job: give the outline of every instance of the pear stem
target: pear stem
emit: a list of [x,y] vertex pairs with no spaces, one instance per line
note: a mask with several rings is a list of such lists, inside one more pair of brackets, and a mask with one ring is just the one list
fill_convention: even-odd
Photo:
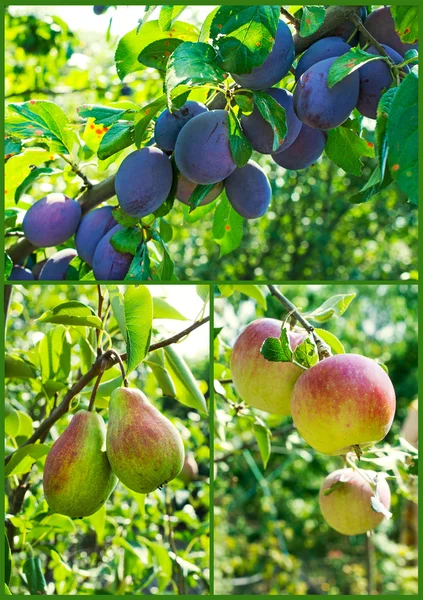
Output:
[[102,377],[104,373],[105,368],[103,367],[100,371],[100,372],[97,378],[92,391],[88,408],[88,412],[92,412],[94,408],[96,397],[99,385]]
[[125,368],[122,361],[121,357],[117,351],[113,350],[111,350],[111,351],[116,358],[120,368],[121,369],[123,384],[124,387],[128,387],[128,380],[127,380]]

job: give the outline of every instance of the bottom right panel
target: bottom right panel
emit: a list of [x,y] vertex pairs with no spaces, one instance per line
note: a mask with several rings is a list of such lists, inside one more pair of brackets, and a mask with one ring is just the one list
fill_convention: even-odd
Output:
[[418,378],[417,285],[258,285],[216,286],[214,304],[215,346],[214,378],[215,438],[214,527],[214,588],[216,594],[352,595],[381,594],[417,594],[417,404]]

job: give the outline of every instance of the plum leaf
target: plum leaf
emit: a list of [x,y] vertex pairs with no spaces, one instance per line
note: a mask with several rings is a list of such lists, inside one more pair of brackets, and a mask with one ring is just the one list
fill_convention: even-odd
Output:
[[299,32],[301,37],[306,37],[316,32],[320,27],[323,23],[325,19],[326,13],[324,6],[304,6],[303,9]]

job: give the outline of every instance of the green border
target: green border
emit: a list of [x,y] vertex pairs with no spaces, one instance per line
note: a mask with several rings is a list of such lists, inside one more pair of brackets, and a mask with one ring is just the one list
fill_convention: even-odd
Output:
[[[210,433],[210,594],[214,596],[214,515],[213,511],[214,497],[214,424],[213,356],[214,344],[213,336],[214,322],[214,283],[231,284],[231,280],[219,282],[208,280],[207,281],[193,280],[165,284],[161,282],[148,282],[148,285],[187,285],[206,284],[210,286],[210,379],[209,383],[210,399],[210,415],[209,419]],[[305,285],[310,286],[318,284],[331,285],[367,286],[372,285],[419,285],[417,281],[411,280],[399,281],[385,280],[305,280],[300,281],[296,280],[244,280],[236,281],[237,284],[255,285],[265,285],[269,282],[279,286],[290,285]],[[258,5],[262,4],[277,5],[281,3],[270,0],[266,2],[239,0],[226,1],[217,2],[209,1],[192,2],[191,5],[205,6],[228,5]],[[129,282],[95,281],[71,281],[56,283],[56,285],[111,285],[115,283],[126,285],[133,285]],[[71,3],[67,2],[56,2],[47,0],[41,3],[42,6],[92,6],[94,2],[89,2],[77,0]],[[420,241],[423,231],[423,223],[420,221],[418,230],[419,234],[417,258],[421,264],[423,257],[422,245]],[[420,0],[396,0],[390,5],[421,6]],[[40,2],[31,1],[15,1],[9,6],[39,6]],[[417,317],[419,323],[423,321],[423,308],[421,292],[418,286],[419,311]],[[423,166],[423,158],[420,152],[419,157],[419,190],[422,190]],[[54,282],[35,282],[16,283],[12,285],[23,285],[28,288],[34,285],[54,285]],[[329,0],[327,5],[358,5],[354,0],[345,0],[341,2]],[[116,2],[112,5],[127,6],[145,6],[145,4],[129,0],[125,2]],[[4,19],[0,25],[3,60],[5,55]],[[418,387],[419,393],[422,389],[422,376],[421,359],[418,359],[419,375]],[[0,269],[0,275],[4,292],[5,287],[4,276],[4,265],[3,260]],[[4,404],[0,410],[1,416],[1,429],[4,438]],[[419,13],[419,29],[423,31],[423,5]],[[423,351],[423,336],[420,336],[418,348],[420,357]],[[0,306],[4,320],[4,293],[2,293]],[[165,2],[161,4],[184,5],[184,2],[177,0],[173,2]],[[4,193],[1,197],[0,209],[4,216]],[[4,360],[1,367],[1,374],[3,385],[5,380],[4,365]],[[419,87],[420,98],[423,98],[423,84],[420,80]],[[2,561],[0,572],[4,582],[4,565]],[[5,490],[4,476],[0,488],[3,494]],[[1,107],[2,122],[4,122],[4,102]],[[316,5],[316,2],[303,2],[302,5]],[[5,96],[4,79],[2,80],[3,100]],[[419,131],[419,145],[422,141],[423,133]],[[373,6],[384,5],[381,1],[373,4]],[[360,596],[349,595],[341,597],[351,598]],[[222,595],[218,598],[228,598],[233,596]],[[4,352],[4,338],[0,346]],[[417,561],[420,569],[423,560]],[[421,123],[422,113],[420,108],[419,117]],[[256,598],[261,596],[255,595],[246,597]],[[421,269],[419,264],[418,271],[421,277]],[[423,416],[419,421],[419,426],[423,421]],[[17,595],[25,599],[27,595]],[[102,598],[101,594],[92,596]],[[1,186],[4,190],[3,177]]]

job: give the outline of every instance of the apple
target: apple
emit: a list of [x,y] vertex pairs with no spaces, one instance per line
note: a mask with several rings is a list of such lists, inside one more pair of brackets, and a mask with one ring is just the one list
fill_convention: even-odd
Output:
[[[240,398],[252,407],[274,414],[286,416],[291,414],[290,404],[293,386],[303,371],[299,366],[291,362],[271,362],[267,360],[260,354],[260,350],[266,338],[271,337],[280,338],[282,323],[277,319],[263,318],[254,321],[247,326],[239,336],[234,345],[231,358],[231,374],[235,388]],[[290,345],[293,350],[307,337],[307,333],[289,332]]]
[[326,358],[304,372],[295,384],[292,395],[291,406],[294,424],[305,441],[316,450],[328,455],[336,455],[345,454],[358,446],[362,449],[371,446],[384,438],[390,429],[394,416],[396,403],[394,390],[391,380],[382,367],[369,358],[354,354],[341,354]]
[[[346,535],[355,535],[364,533],[380,525],[385,518],[383,514],[372,509],[371,499],[374,493],[370,484],[355,470],[349,468],[335,471],[328,475],[324,480],[321,487],[319,497],[319,503],[322,514],[328,525],[340,533]],[[390,490],[385,478],[377,478],[376,492],[380,501],[387,510],[389,510],[391,497]],[[375,482],[376,472],[367,470],[363,472]],[[323,493],[334,485],[335,487],[327,496]]]

